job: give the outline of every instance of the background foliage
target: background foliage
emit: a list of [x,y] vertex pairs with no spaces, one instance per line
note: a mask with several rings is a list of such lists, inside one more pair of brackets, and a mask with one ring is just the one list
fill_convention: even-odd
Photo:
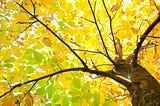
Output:
[[[58,39],[47,29],[33,17],[24,11],[17,3],[20,3],[29,12],[34,15],[54,32],[74,50],[86,63],[89,68],[97,68],[105,71],[110,70],[114,67],[109,60],[103,55],[104,49],[96,25],[95,26],[91,10],[88,4],[87,0],[12,0],[2,0],[0,3],[0,75],[0,95],[1,95],[13,88],[14,85],[19,84],[62,70],[82,66],[82,65],[74,54]],[[85,73],[77,71],[78,72],[69,72],[41,79],[37,81],[18,86],[16,88],[0,98],[0,105],[5,106],[14,106],[20,104],[28,106],[35,104],[35,106],[45,105],[48,106],[70,106],[68,105],[77,106],[83,106],[87,105],[96,106],[100,105],[105,106],[117,106],[121,104],[128,106],[130,105],[130,98],[128,92],[125,87],[109,78],[100,77],[94,74]],[[158,11],[160,8],[160,1],[156,0],[121,0],[106,0],[105,3],[109,13],[112,18],[112,28],[115,36],[120,39],[123,47],[123,58],[126,58],[134,49],[137,43],[137,39],[140,38],[144,31],[157,16]],[[158,24],[146,39],[145,44],[149,42],[153,43],[152,47],[142,50],[139,56],[139,63],[143,66],[158,80],[160,80],[159,69],[160,71],[160,41],[159,37],[160,33],[160,24]],[[109,53],[112,58],[114,57],[114,46],[113,44],[110,20],[107,15],[101,0],[90,0],[91,4],[94,8],[98,24],[102,34]]]

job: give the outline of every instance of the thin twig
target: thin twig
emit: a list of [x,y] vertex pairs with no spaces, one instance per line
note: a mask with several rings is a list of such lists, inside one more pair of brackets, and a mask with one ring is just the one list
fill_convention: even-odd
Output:
[[100,38],[102,42],[102,44],[104,48],[107,55],[107,57],[115,66],[116,64],[115,63],[109,55],[108,51],[102,36],[101,31],[98,25],[96,17],[93,9],[91,5],[90,0],[88,0],[88,3],[90,7],[92,13],[95,23],[96,26],[100,36]]
[[104,0],[102,0],[103,4],[104,7],[108,17],[109,17],[110,24],[110,28],[113,41],[115,50],[116,55],[117,54],[117,50],[116,45],[115,38],[112,26],[112,19],[105,4]]
[[146,37],[156,38],[160,38],[159,36],[148,36]]
[[35,19],[42,25],[50,32],[59,40],[66,46],[67,46],[70,51],[78,58],[84,67],[88,67],[81,57],[75,52],[74,51],[65,41],[61,38],[50,28],[44,23],[40,20],[33,14],[28,11],[24,6],[15,1],[17,5],[18,5],[27,13],[32,17]]
[[35,17],[36,15],[36,11],[35,2],[34,4],[32,0],[30,0],[31,3],[33,7],[33,13]]
[[[112,17],[111,19],[113,20],[117,13],[119,9],[118,9]],[[121,5],[123,1],[124,0],[121,0],[120,5],[121,7]]]
[[24,95],[21,100],[21,104],[22,102],[26,96],[26,95],[30,93],[30,92],[36,84],[38,81],[35,81],[33,85],[31,87]]

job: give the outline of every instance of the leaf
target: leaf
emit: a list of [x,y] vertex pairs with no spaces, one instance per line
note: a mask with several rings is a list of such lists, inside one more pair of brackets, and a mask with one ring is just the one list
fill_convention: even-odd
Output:
[[53,96],[52,103],[60,102],[59,101],[61,96],[58,94],[52,94]]
[[75,103],[79,103],[81,98],[80,96],[75,96],[71,97],[72,100],[71,101]]
[[117,11],[120,7],[120,5],[116,4],[112,6],[111,11],[112,12],[113,12]]
[[75,88],[72,88],[69,92],[69,94],[73,96],[78,95],[81,93],[79,89]]
[[155,6],[155,0],[149,0],[151,6]]
[[13,66],[11,63],[7,63],[5,66],[5,67],[10,68],[14,67]]
[[71,99],[66,96],[63,96],[62,101],[62,106],[71,106],[69,105],[70,103],[69,102],[70,100]]
[[66,0],[59,0],[59,2],[62,8],[66,8]]
[[94,106],[99,106],[100,102],[100,95],[96,92],[95,92],[93,97],[94,99]]
[[44,38],[43,39],[43,43],[47,46],[51,47],[52,43],[50,39],[46,37]]
[[27,94],[25,100],[25,102],[26,106],[33,106],[33,99],[31,95],[29,94]]
[[79,89],[81,88],[81,82],[78,78],[74,78],[72,81],[73,86]]
[[6,7],[13,10],[17,8],[17,6],[13,3],[15,2],[9,2],[5,5],[8,6]]
[[15,106],[14,102],[14,98],[12,97],[8,97],[10,98],[5,98],[3,102],[2,106]]
[[102,106],[120,106],[118,104],[113,101],[105,101]]

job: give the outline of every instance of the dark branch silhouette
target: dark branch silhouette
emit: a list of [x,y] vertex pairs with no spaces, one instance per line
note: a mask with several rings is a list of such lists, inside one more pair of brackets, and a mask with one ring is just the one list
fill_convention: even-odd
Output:
[[88,0],[88,3],[92,13],[94,20],[96,26],[100,36],[100,38],[102,42],[103,48],[104,48],[108,59],[115,65],[117,65],[115,63],[109,55],[107,48],[103,39],[103,37],[101,33],[101,31],[98,25],[97,20],[95,14],[95,13],[90,2],[90,0]]
[[138,42],[135,50],[134,51],[134,56],[132,62],[133,66],[135,67],[139,64],[137,62],[138,58],[138,54],[141,47],[143,43],[148,35],[152,30],[160,21],[160,15],[158,15],[158,16],[154,21],[146,30],[141,37],[139,42]]
[[103,4],[104,7],[108,17],[109,17],[109,23],[110,21],[109,25],[110,23],[110,27],[112,38],[114,45],[115,50],[115,54],[117,54],[117,49],[115,45],[116,45],[115,38],[112,26],[112,19],[106,7],[104,0],[102,0]]
[[30,83],[34,82],[38,83],[37,82],[46,78],[50,78],[56,75],[67,72],[79,71],[86,72],[92,74],[94,74],[99,75],[103,77],[107,77],[111,78],[116,81],[127,87],[131,86],[130,85],[130,81],[129,83],[128,81],[121,78],[116,75],[112,70],[108,71],[104,71],[94,70],[89,69],[89,68],[78,67],[76,68],[71,68],[58,71],[44,76],[34,79],[26,81],[27,82],[17,84],[13,86],[11,86],[10,90],[7,91],[1,95],[0,94],[0,98],[4,97],[5,95],[13,91],[15,88],[23,86]]

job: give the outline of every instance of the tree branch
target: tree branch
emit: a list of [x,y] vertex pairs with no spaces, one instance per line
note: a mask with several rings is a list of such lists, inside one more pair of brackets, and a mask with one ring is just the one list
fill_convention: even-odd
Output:
[[83,67],[76,67],[78,68],[73,68],[61,70],[50,74],[48,75],[43,76],[38,78],[27,81],[26,82],[17,84],[13,86],[10,87],[12,88],[1,95],[0,94],[0,98],[1,98],[7,94],[13,91],[15,88],[20,87],[27,84],[34,82],[36,82],[36,83],[40,80],[47,78],[49,78],[56,75],[67,72],[79,71],[86,72],[92,74],[101,75],[103,77],[108,77],[114,80],[127,87],[127,89],[130,85],[130,81],[129,83],[128,81],[121,78],[116,75],[112,70],[108,71],[91,70],[91,69]]
[[156,38],[160,38],[160,36],[148,36],[146,37]]
[[104,77],[108,77],[118,82],[128,88],[129,87],[131,82],[128,81],[121,78],[117,76],[118,75],[114,73],[113,70],[106,71],[92,70],[88,69],[86,70],[81,70],[84,72],[88,72],[92,74],[95,74],[100,75]]
[[104,0],[102,0],[103,4],[104,7],[108,17],[109,17],[110,27],[112,38],[114,45],[116,55],[117,54],[117,50],[116,46],[115,37],[113,32],[112,23],[112,19],[109,13],[105,4]]
[[48,32],[50,32],[59,40],[66,46],[67,46],[70,51],[78,58],[84,67],[88,67],[81,57],[69,46],[66,42],[62,39],[50,28],[44,23],[40,20],[33,14],[28,11],[24,6],[15,1],[15,3],[21,7],[25,12],[35,19],[36,19],[36,21],[40,23],[42,25],[48,30],[50,31]]
[[91,5],[90,0],[88,0],[88,3],[90,7],[94,20],[94,22],[96,26],[100,36],[100,38],[102,42],[102,44],[104,48],[107,55],[107,57],[115,66],[116,64],[115,63],[109,55],[108,51],[102,36],[101,31],[98,25],[97,21],[94,10],[93,9]]
[[11,92],[16,88],[33,82],[38,82],[38,81],[46,78],[51,77],[55,75],[56,75],[66,72],[75,71],[79,70],[83,70],[85,68],[69,68],[71,69],[67,69],[55,72],[48,75],[43,76],[38,78],[27,81],[23,83],[15,84],[17,85],[12,86],[10,90],[5,92],[4,94],[0,95],[0,98]]
[[160,22],[160,15],[158,15],[158,16],[150,26],[149,26],[141,37],[140,40],[137,45],[136,49],[134,51],[134,56],[132,62],[133,66],[136,67],[137,65],[137,60],[139,51],[144,41],[153,28]]

